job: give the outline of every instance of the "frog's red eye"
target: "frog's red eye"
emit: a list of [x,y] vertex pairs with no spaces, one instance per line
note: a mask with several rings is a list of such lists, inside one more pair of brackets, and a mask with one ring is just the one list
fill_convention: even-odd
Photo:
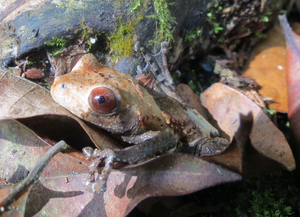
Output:
[[98,112],[102,114],[111,113],[114,109],[116,107],[117,101],[116,97],[113,91],[108,88],[102,87],[96,87],[90,93],[88,101],[90,106],[93,110]]

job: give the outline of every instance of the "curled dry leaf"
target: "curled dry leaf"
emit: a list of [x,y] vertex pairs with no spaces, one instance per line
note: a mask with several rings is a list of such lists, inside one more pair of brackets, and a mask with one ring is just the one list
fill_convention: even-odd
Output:
[[42,71],[44,70],[34,68],[30,69],[23,73],[26,75],[26,78],[33,79],[40,79],[44,77],[45,75],[46,74]]
[[99,149],[109,148],[113,148],[118,147],[113,140],[102,131],[88,125],[59,105],[53,100],[48,90],[32,82],[17,76],[12,73],[5,71],[0,69],[0,119],[15,119],[26,118],[44,115],[55,115],[66,116],[76,120],[83,128],[87,133],[91,139],[96,145]]
[[[283,134],[270,120],[266,114],[254,103],[247,97],[233,89],[220,83],[215,83],[201,95],[202,104],[208,109],[213,117],[218,123],[219,127],[228,135],[233,139],[235,132],[237,132],[241,124],[240,121],[240,114],[245,115],[252,113],[254,119],[252,133],[251,131],[250,137],[253,148],[261,155],[281,165],[286,169],[291,170],[295,168],[295,162],[290,148]],[[257,167],[252,169],[258,171],[263,167],[259,164]],[[269,167],[271,171],[273,170],[272,165],[265,165]]]
[[299,52],[300,44],[300,36],[299,36],[293,32],[288,23],[285,14],[279,17],[279,19],[286,39],[287,57],[287,73],[288,93],[288,97],[289,109],[288,114],[293,134],[294,141],[293,142],[293,149],[298,167],[297,168],[298,179],[300,179],[300,172],[299,168],[300,158],[300,98],[300,90],[299,86],[300,78],[300,72],[299,74],[300,68],[300,50]]
[[250,138],[250,134],[252,129],[253,123],[253,118],[252,113],[250,113],[246,116],[242,115],[240,115],[239,119],[240,121],[240,125],[237,131],[234,136],[232,143],[230,145],[222,154],[209,157],[202,157],[203,159],[222,165],[227,168],[228,168],[233,171],[235,171],[243,175],[243,178],[247,178],[245,176],[245,172],[243,166],[244,155],[248,153],[245,153],[246,146],[247,147],[252,145],[250,143],[249,145]]

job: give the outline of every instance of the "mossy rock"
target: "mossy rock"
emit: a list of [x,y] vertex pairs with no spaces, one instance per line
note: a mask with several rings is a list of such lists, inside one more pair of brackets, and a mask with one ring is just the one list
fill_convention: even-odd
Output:
[[[21,56],[24,56],[31,52],[45,48],[45,42],[49,41],[54,37],[75,37],[80,35],[83,24],[108,37],[117,30],[119,26],[127,24],[134,25],[134,32],[130,33],[133,41],[137,40],[149,51],[156,54],[160,48],[159,43],[152,43],[172,38],[171,45],[178,52],[190,52],[186,48],[204,52],[208,51],[212,46],[212,41],[216,41],[224,37],[226,32],[225,27],[222,27],[218,23],[218,33],[214,32],[214,22],[221,19],[222,11],[220,11],[220,6],[215,7],[215,2],[224,7],[230,6],[233,2],[226,0],[222,1],[206,0],[194,0],[190,1],[180,0],[128,0],[124,1],[120,0],[105,0],[101,1],[93,0],[46,0],[42,2],[37,0],[25,1],[12,0],[2,5],[2,12],[0,12],[0,63],[3,67],[13,60]],[[140,59],[127,55],[115,66],[122,71],[128,73]],[[215,21],[209,20],[207,14],[216,12]],[[177,22],[171,22],[166,26],[161,25],[170,18]],[[262,2],[257,0],[251,0],[246,4],[250,5],[254,2]],[[280,0],[273,0],[266,3],[270,5]],[[173,58],[173,64],[179,61],[178,54],[176,59]],[[224,34],[221,33],[221,28],[225,28],[224,29]],[[122,18],[122,23],[117,19]],[[160,11],[157,9],[160,3]],[[164,10],[168,10],[166,14]]]

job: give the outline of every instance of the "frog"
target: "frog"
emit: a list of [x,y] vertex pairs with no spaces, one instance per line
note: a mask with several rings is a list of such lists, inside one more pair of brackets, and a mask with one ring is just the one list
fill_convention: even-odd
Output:
[[[191,108],[181,100],[176,98],[177,94],[170,96],[164,91],[165,87],[161,82],[154,82],[150,87],[141,82],[130,75],[105,66],[99,62],[95,56],[89,53],[81,56],[81,57],[72,69],[70,73],[56,77],[50,91],[53,98],[57,103],[65,108],[78,117],[108,132],[124,145],[124,148],[116,150],[87,147],[83,149],[83,154],[93,161],[90,167],[89,176],[85,183],[86,189],[92,192],[105,192],[107,179],[112,169],[115,162],[121,162],[131,164],[142,162],[164,154],[174,152],[179,143],[184,143],[191,147],[191,153],[198,156],[205,156],[214,155],[222,152],[229,146],[229,141],[225,138],[219,137],[219,131],[214,127],[194,109]],[[97,172],[97,167],[102,162],[106,163],[99,176]]]

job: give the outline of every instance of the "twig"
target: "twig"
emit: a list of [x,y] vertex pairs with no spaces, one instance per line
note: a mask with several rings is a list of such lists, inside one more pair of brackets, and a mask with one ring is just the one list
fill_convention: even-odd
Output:
[[0,202],[0,209],[1,207],[0,213],[4,211],[5,210],[7,210],[8,206],[20,198],[35,181],[39,178],[41,174],[44,169],[55,155],[61,151],[65,150],[68,146],[64,141],[61,141],[57,143],[46,152],[43,157],[39,160],[37,164],[34,168],[25,179],[21,185],[16,189],[6,198]]

